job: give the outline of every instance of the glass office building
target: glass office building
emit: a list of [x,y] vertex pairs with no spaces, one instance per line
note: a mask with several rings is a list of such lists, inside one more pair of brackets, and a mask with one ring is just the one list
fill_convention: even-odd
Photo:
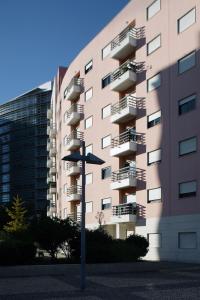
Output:
[[50,106],[51,92],[51,82],[49,82],[1,105],[0,106],[0,201],[2,205],[11,202],[14,196],[19,195],[26,204],[32,214],[39,214],[46,211],[47,201],[47,169],[46,165],[47,161],[47,110]]

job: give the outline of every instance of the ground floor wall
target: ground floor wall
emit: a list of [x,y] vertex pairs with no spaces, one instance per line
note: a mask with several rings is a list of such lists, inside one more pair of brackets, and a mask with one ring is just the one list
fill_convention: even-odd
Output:
[[196,262],[200,263],[200,213],[195,215],[185,215],[169,217],[156,218],[152,218],[146,219],[145,224],[138,221],[135,229],[135,233],[146,237],[149,241],[149,251],[145,258],[148,260],[166,260],[170,261],[191,262]]

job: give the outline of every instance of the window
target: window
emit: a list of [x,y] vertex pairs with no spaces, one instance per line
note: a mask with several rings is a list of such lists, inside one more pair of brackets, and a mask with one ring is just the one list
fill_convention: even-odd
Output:
[[192,137],[192,138],[187,139],[179,142],[179,154],[180,156],[195,152],[197,151],[197,139],[196,137]]
[[102,89],[108,85],[110,84],[111,80],[111,75],[110,74],[106,75],[103,79],[102,77]]
[[178,61],[178,73],[181,74],[185,72],[195,66],[195,51],[191,53],[182,58]]
[[88,213],[92,213],[93,209],[93,202],[86,202],[86,207],[85,212]]
[[194,8],[188,12],[183,16],[179,19],[178,20],[178,33],[180,33],[187,29],[189,27],[196,22],[196,9]]
[[161,121],[161,111],[159,111],[157,112],[152,114],[147,117],[147,127],[150,128],[160,123]]
[[87,74],[91,69],[92,71],[93,66],[93,62],[91,59],[85,66],[85,74]]
[[192,181],[188,182],[184,182],[179,184],[179,198],[189,197],[192,196],[196,196],[197,186],[197,182],[195,181]]
[[89,173],[85,175],[85,183],[86,185],[91,184],[92,184],[93,180],[93,174],[91,173]]
[[158,35],[157,37],[150,41],[147,45],[147,55],[151,54],[152,53],[157,50],[157,49],[161,47],[161,35]]
[[102,119],[104,119],[110,116],[111,114],[111,104],[108,105],[102,108]]
[[63,216],[65,220],[67,217],[67,208],[64,208],[63,212]]
[[183,99],[179,100],[178,104],[179,114],[180,115],[184,114],[193,110],[196,108],[196,95],[194,95],[196,94],[192,95]]
[[9,144],[6,144],[2,145],[2,153],[6,153],[9,152]]
[[87,101],[92,98],[93,94],[93,88],[91,88],[85,92],[85,101]]
[[161,200],[161,188],[159,187],[160,188],[149,189],[148,192],[148,202],[154,201]]
[[111,198],[104,198],[103,200],[102,198],[102,202],[101,209],[103,210],[111,208]]
[[101,171],[101,179],[105,179],[110,177],[111,175],[111,167],[109,166],[110,167],[102,168]]
[[2,192],[9,192],[10,190],[10,184],[2,184]]
[[9,202],[10,200],[10,194],[2,194],[2,202]]
[[111,50],[111,43],[110,43],[102,49],[102,59],[104,59],[110,54]]
[[155,14],[159,12],[161,8],[161,3],[160,3],[161,1],[159,0],[155,0],[157,1],[154,1],[151,5],[147,7],[147,20],[148,20],[154,16]]
[[93,123],[93,117],[91,116],[86,119],[85,120],[85,129],[87,129],[91,127],[92,127]]
[[4,173],[9,172],[10,168],[10,165],[8,164],[3,164],[2,167],[2,173]]
[[195,232],[179,232],[178,235],[178,247],[181,249],[193,249],[197,248],[197,233]]
[[149,233],[148,235],[148,239],[150,248],[160,248],[161,246],[162,239],[161,238],[161,234],[159,233]]
[[124,201],[124,203],[136,203],[136,193],[134,193],[132,194],[124,195],[123,199]]
[[153,163],[160,162],[161,160],[161,149],[159,149],[154,151],[148,152],[147,156],[148,154],[148,165],[155,164]]
[[147,80],[147,91],[149,92],[157,88],[161,85],[161,77],[160,73],[156,75]]
[[111,142],[111,135],[106,135],[108,136],[103,137],[101,142],[102,146],[102,149],[107,147],[110,146]]
[[[68,145],[69,140],[68,136],[65,136],[63,140],[63,142],[64,146]],[[61,148],[61,147],[60,146],[60,148]]]
[[6,154],[2,155],[2,162],[6,162],[4,163],[9,162],[9,154]]
[[85,150],[86,154],[85,152],[86,156],[88,153],[93,153],[93,145],[91,144],[87,146],[86,146]]
[[10,175],[9,174],[5,174],[3,175],[2,176],[2,182],[5,183],[10,181]]

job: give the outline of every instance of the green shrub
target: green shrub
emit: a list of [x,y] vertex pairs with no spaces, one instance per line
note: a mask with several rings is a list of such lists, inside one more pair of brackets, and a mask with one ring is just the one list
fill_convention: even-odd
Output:
[[125,240],[128,247],[131,253],[130,252],[130,256],[134,259],[138,259],[145,256],[147,254],[148,250],[149,244],[148,240],[144,237],[139,235],[131,235]]
[[7,239],[5,240],[0,241],[0,264],[3,265],[7,265],[24,264],[32,262],[36,254],[36,248],[32,242],[12,239]]

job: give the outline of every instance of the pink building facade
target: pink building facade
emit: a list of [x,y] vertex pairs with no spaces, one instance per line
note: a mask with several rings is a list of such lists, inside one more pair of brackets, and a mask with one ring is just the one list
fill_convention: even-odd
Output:
[[200,4],[198,0],[182,0],[180,5],[180,0],[133,0],[79,53],[67,69],[61,69],[55,78],[51,109],[48,114],[50,120],[49,171],[49,199],[51,198],[48,214],[62,218],[71,217],[79,222],[81,206],[81,165],[77,163],[67,163],[61,160],[66,155],[81,148],[81,140],[85,140],[87,153],[91,152],[103,159],[106,163],[102,166],[86,165],[86,227],[95,229],[101,224],[114,238],[124,238],[133,233],[139,234],[148,238],[150,244],[147,259],[157,260],[194,261],[200,262],[200,211],[199,188],[200,183],[199,160],[200,137],[199,120],[200,103],[199,105],[200,87],[198,81],[200,70],[200,57],[199,53],[200,39],[199,31],[200,25]]

